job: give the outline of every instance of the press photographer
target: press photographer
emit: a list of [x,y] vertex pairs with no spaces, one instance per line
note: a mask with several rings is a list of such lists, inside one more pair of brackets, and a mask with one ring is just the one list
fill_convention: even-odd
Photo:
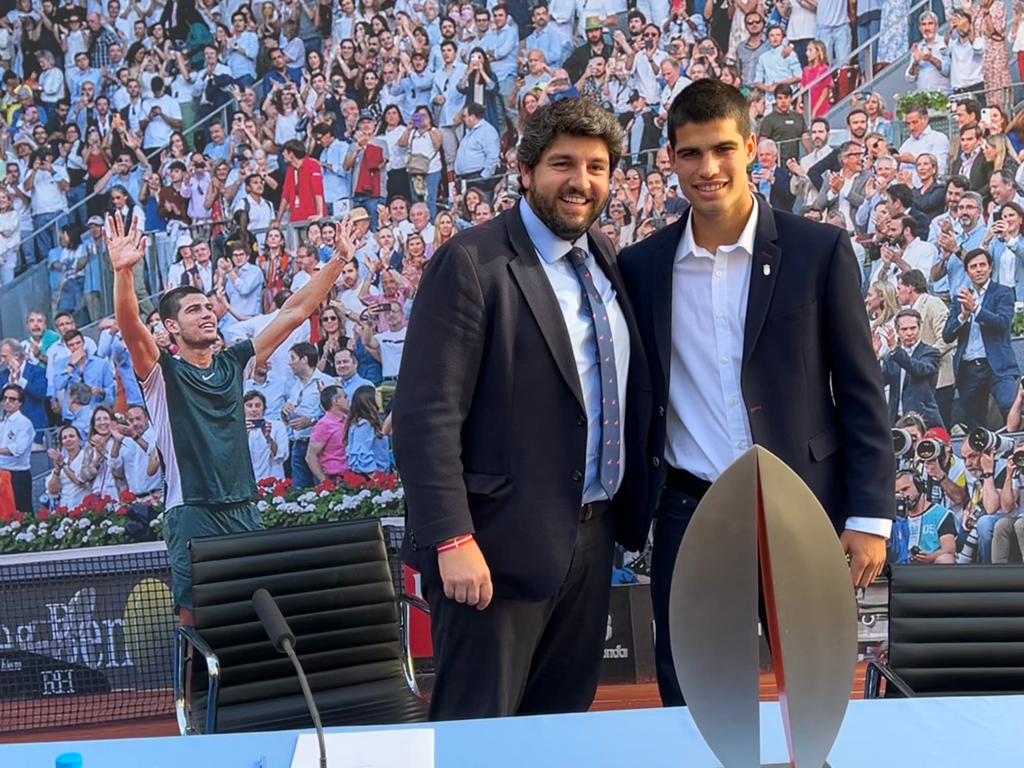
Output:
[[[957,524],[951,511],[945,507],[931,502],[927,496],[925,483],[917,474],[909,470],[901,470],[896,474],[895,489],[897,500],[897,519],[894,524],[893,538],[894,544],[893,554],[897,563],[930,564],[953,564],[955,560]],[[895,549],[896,541],[906,547],[905,551]]]
[[1012,441],[1001,435],[979,428],[972,431],[961,447],[962,456],[972,479],[970,496],[961,519],[960,552],[956,560],[960,564],[968,564],[976,559],[981,563],[991,563],[991,549],[995,525],[1001,517],[1000,490],[1004,483],[1007,463],[1005,457],[1013,448]]
[[1020,556],[1024,551],[1024,510],[1021,506],[1021,492],[1024,485],[1024,444],[1016,444],[1007,466],[1000,497],[1001,515],[993,516],[998,518],[994,523],[991,550],[991,560],[993,564],[1006,564],[1010,562],[1011,551],[1015,550],[1015,560],[1019,562]]

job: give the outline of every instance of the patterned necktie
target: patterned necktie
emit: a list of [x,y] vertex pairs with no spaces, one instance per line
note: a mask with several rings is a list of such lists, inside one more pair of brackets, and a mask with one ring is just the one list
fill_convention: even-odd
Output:
[[587,300],[586,304],[593,322],[597,344],[598,360],[601,379],[602,423],[599,459],[599,480],[609,499],[613,497],[618,482],[621,450],[620,429],[620,411],[615,352],[610,321],[606,307],[594,283],[592,274],[586,265],[587,252],[582,249],[574,248],[566,255],[582,287]]

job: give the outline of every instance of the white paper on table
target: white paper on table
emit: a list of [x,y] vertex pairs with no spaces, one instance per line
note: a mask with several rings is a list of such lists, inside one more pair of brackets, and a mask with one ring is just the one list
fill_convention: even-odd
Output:
[[[328,768],[434,768],[434,729],[397,729],[392,730],[340,733],[326,733],[325,740]],[[319,751],[316,733],[299,735],[290,768],[319,768]]]

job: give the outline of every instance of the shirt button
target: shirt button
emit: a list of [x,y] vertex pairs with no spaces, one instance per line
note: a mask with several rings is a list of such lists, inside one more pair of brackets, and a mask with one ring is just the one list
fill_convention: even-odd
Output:
[[721,312],[720,312],[715,316],[720,320],[725,318],[725,314]]
[[660,467],[661,460],[656,456],[652,458],[652,465],[656,468]]
[[745,445],[743,441],[738,441],[736,444],[736,448],[738,449],[742,449],[746,446]]
[[663,406],[659,406],[658,409],[658,415],[660,416],[664,416],[665,414],[665,409]]
[[728,364],[729,360],[728,356],[722,356],[719,361],[723,364]]
[[716,270],[714,274],[715,278],[719,278],[723,275],[722,274],[721,270]]
[[583,473],[578,470],[573,470],[571,477],[573,481],[578,482],[583,479]]
[[585,426],[587,422],[587,421],[585,417],[581,415],[582,416],[578,416],[577,420],[577,424],[580,426]]

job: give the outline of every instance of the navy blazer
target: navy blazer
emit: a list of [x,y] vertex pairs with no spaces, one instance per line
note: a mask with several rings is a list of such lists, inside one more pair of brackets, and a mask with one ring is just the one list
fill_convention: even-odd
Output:
[[1017,377],[1019,372],[1015,356],[1011,346],[1010,336],[1015,297],[1014,290],[990,280],[980,308],[975,318],[970,318],[965,322],[960,321],[960,303],[958,295],[953,295],[950,313],[943,331],[943,340],[948,343],[958,342],[954,357],[954,372],[959,373],[960,364],[967,346],[972,322],[977,322],[980,327],[987,361],[996,377]]
[[[574,352],[554,291],[516,206],[492,220],[459,233],[435,253],[419,287],[401,362],[399,387],[393,402],[393,445],[406,500],[406,525],[401,557],[429,584],[440,584],[435,544],[457,535],[473,532],[490,568],[496,596],[533,602],[551,597],[563,582],[576,546],[586,464],[587,418]],[[635,515],[646,487],[646,461],[644,432],[650,422],[650,388],[643,346],[609,240],[594,227],[589,234],[589,250],[614,287],[629,330],[630,354],[623,440],[625,444],[623,480],[612,504],[617,539],[631,549],[640,549],[646,541],[649,519]]]
[[[893,519],[895,512],[894,494],[895,464],[880,366],[874,353],[860,292],[860,270],[847,233],[836,228],[776,210],[760,200],[744,331],[741,385],[753,440],[785,461],[810,487],[839,531],[849,516]],[[673,335],[687,339],[688,328],[672,328],[672,292],[674,257],[689,215],[620,253],[619,263],[647,350],[654,409],[647,447],[649,466],[646,516],[652,517],[666,480],[665,451]]]
[[[890,423],[894,425],[900,415],[915,412],[921,415],[928,427],[944,426],[935,397],[935,393],[941,356],[937,349],[920,341],[911,356],[902,345],[888,356],[883,365],[883,374],[889,387],[889,403]],[[899,413],[900,394],[899,390],[901,374],[905,370],[902,394],[902,414]]]
[[[21,411],[30,420],[37,431],[45,429],[48,425],[46,392],[47,384],[45,369],[26,360],[22,370],[22,377],[26,380],[25,391],[25,399]],[[4,368],[0,372],[0,388],[8,384],[10,373],[8,369]]]

